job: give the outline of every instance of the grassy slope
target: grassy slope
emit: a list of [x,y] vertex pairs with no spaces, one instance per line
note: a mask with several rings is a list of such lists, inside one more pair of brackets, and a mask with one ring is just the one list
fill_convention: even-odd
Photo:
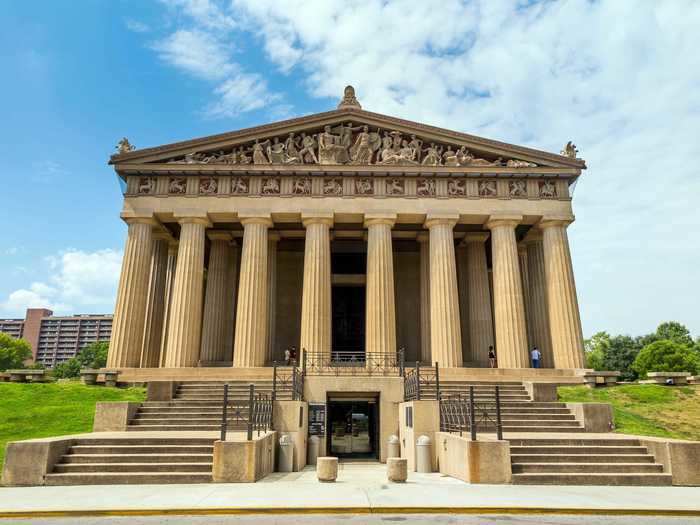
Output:
[[700,387],[670,387],[655,385],[621,385],[613,387],[590,389],[584,386],[558,388],[560,400],[568,402],[597,402],[612,403],[614,410],[616,432],[641,435],[700,440]]
[[141,388],[115,389],[98,386],[85,386],[77,382],[68,383],[22,384],[0,383],[0,468],[4,459],[6,443],[10,441],[70,434],[91,431],[96,401],[142,401],[145,397],[145,390]]

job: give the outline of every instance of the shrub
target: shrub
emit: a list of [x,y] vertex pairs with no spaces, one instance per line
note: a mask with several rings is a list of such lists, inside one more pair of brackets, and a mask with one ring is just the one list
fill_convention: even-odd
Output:
[[633,362],[632,367],[639,376],[646,376],[647,373],[656,371],[665,372],[679,372],[684,371],[693,374],[697,374],[700,367],[700,357],[695,349],[689,346],[668,340],[660,340],[644,346]]
[[24,368],[24,362],[32,357],[32,352],[29,343],[23,339],[16,339],[4,333],[0,332],[0,371],[12,369]]
[[86,368],[100,369],[106,366],[108,347],[108,343],[103,341],[92,343],[83,348],[75,357],[68,360],[55,366],[53,370],[53,376],[56,378],[75,378],[79,377],[81,369]]

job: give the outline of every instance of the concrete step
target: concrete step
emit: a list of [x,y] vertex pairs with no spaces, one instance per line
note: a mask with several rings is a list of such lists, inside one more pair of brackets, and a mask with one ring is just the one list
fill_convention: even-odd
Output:
[[89,463],[139,463],[143,464],[150,463],[212,463],[212,454],[200,453],[179,454],[175,453],[166,454],[160,453],[143,454],[139,453],[135,454],[67,454],[63,456],[59,462],[63,464],[72,463],[84,464]]
[[639,455],[648,453],[646,447],[641,446],[637,447],[623,446],[559,446],[555,445],[547,446],[510,446],[511,454],[554,454],[577,455],[621,455],[630,454]]
[[[221,424],[221,418],[199,418],[193,417],[181,418],[173,417],[157,418],[149,417],[147,418],[137,418],[133,419],[129,422],[129,426],[156,425],[180,425],[178,424],[189,425],[201,424],[208,425],[214,425]],[[228,424],[234,424],[239,422],[239,420],[235,418],[228,418]]]
[[98,445],[102,446],[109,445],[119,445],[117,446],[132,445],[165,446],[170,447],[199,445],[212,447],[216,438],[202,437],[173,437],[166,436],[162,437],[146,437],[112,438],[93,437],[86,439],[76,439],[73,446],[85,446]]
[[561,446],[623,446],[640,447],[641,445],[638,439],[634,439],[624,438],[620,439],[600,438],[555,438],[517,438],[509,440],[511,447],[516,446],[552,446],[556,445]]
[[[182,424],[176,425],[166,424],[160,425],[129,425],[127,428],[128,431],[220,431],[220,425]],[[228,428],[229,431],[240,430],[245,427],[241,426],[230,424],[229,423]]]
[[599,455],[583,455],[551,454],[511,454],[511,460],[513,464],[546,463],[590,463],[594,464],[607,463],[635,463],[639,464],[654,463],[654,456],[647,454],[639,454],[611,455],[607,454]]
[[134,463],[127,462],[123,463],[80,463],[58,464],[54,466],[53,473],[96,473],[121,472],[125,473],[130,472],[145,472],[149,473],[164,472],[171,472],[204,473],[211,474],[212,468],[212,463]]
[[671,474],[651,473],[646,474],[624,473],[581,473],[577,474],[567,473],[550,474],[539,473],[529,474],[512,474],[512,484],[529,485],[603,485],[626,486],[670,486],[672,479]]
[[106,473],[65,473],[47,474],[45,478],[45,484],[50,486],[69,485],[109,485],[132,484],[177,484],[200,483],[212,483],[212,478],[211,473],[174,472],[153,473],[145,472],[121,473]]
[[209,454],[213,454],[213,442],[209,445],[148,445],[144,444],[136,445],[132,444],[116,445],[111,444],[103,445],[75,445],[69,449],[68,454],[73,455],[78,455],[95,454],[99,455],[108,454]]
[[652,463],[612,463],[606,464],[594,463],[512,463],[512,474],[531,473],[597,473],[663,473],[663,465]]

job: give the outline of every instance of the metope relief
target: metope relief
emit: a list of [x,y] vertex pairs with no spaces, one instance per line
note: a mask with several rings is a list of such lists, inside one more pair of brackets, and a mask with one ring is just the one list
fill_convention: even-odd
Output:
[[355,180],[355,193],[359,195],[373,195],[374,192],[373,187],[373,183],[372,179],[368,178],[359,178]]
[[343,194],[343,188],[342,179],[333,178],[331,179],[324,179],[323,184],[323,195],[330,196],[339,196]]
[[280,178],[262,178],[261,193],[263,195],[280,195]]
[[393,178],[386,181],[386,194],[392,196],[400,196],[405,195],[405,181],[401,179]]
[[218,190],[218,186],[217,179],[212,177],[204,177],[200,178],[199,185],[199,194],[204,195],[213,195],[217,194]]
[[187,179],[184,177],[172,177],[169,179],[168,190],[168,194],[185,194],[186,192]]
[[496,197],[498,192],[497,191],[497,184],[495,180],[488,180],[484,181],[478,181],[478,192],[479,196],[484,197]]
[[554,182],[548,180],[538,181],[539,197],[544,198],[555,198],[557,195],[557,191],[556,186]]
[[231,182],[231,193],[235,195],[249,195],[249,179],[244,177],[232,177]]
[[466,195],[466,180],[462,179],[450,179],[447,184],[447,192],[449,196],[462,196]]
[[463,167],[488,166],[518,168],[535,167],[534,163],[516,159],[505,159],[501,157],[489,159],[478,157],[465,146],[427,142],[416,135],[350,122],[331,125],[326,125],[316,133],[301,132],[256,139],[243,145],[238,145],[230,149],[211,152],[190,152],[165,162],[179,164],[279,165],[317,164],[324,165],[378,165]]
[[152,177],[140,177],[138,181],[138,185],[137,192],[139,194],[151,194],[155,192],[155,179]]
[[527,185],[525,180],[515,180],[513,181],[509,181],[508,185],[509,193],[510,197],[527,197]]
[[310,195],[312,190],[312,183],[310,178],[296,178],[293,180],[292,193],[296,195]]
[[428,197],[431,196],[435,196],[436,190],[435,180],[431,179],[417,179],[416,194],[419,196],[424,196]]

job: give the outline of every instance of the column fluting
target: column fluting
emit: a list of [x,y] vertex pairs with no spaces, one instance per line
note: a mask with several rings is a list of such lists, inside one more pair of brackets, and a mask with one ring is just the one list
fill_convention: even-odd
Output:
[[381,215],[365,215],[365,226],[368,230],[366,302],[366,352],[368,360],[368,367],[371,363],[371,355],[396,353],[396,327],[393,258],[391,230],[397,217],[391,214]]
[[543,219],[539,225],[543,232],[543,242],[548,308],[554,364],[556,368],[584,368],[583,336],[567,233],[566,228],[571,220]]
[[462,350],[457,279],[453,229],[457,221],[457,217],[433,217],[429,215],[424,226],[429,229],[430,241],[430,266],[431,356],[433,362],[438,362],[440,367],[451,368],[462,366]]
[[491,230],[495,325],[496,352],[500,368],[525,368],[529,366],[528,349],[524,300],[515,233],[515,229],[522,217],[497,218],[492,216],[485,226]]
[[529,269],[527,253],[527,246],[523,243],[517,244],[519,264],[523,294],[523,300],[525,312],[527,338],[528,344],[528,349],[533,349],[532,325],[530,309],[531,297],[531,292],[529,278]]
[[245,217],[240,221],[244,228],[244,232],[239,283],[233,359],[233,367],[257,367],[264,366],[267,353],[266,347],[268,324],[268,289],[269,279],[267,270],[268,262],[268,230],[273,224],[269,217]]
[[141,356],[141,368],[157,368],[160,364],[160,357],[165,306],[166,286],[168,255],[168,244],[169,236],[156,233],[153,237],[153,244],[149,285],[149,291],[147,303],[144,330],[144,335]]
[[152,231],[155,221],[151,218],[131,218],[126,220],[128,224],[128,230],[121,270],[108,353],[107,368],[139,367],[140,356],[143,339],[152,253]]
[[551,369],[554,365],[552,350],[547,301],[547,292],[544,259],[544,253],[541,230],[535,231],[531,229],[524,241],[527,248],[528,271],[530,290],[530,299],[528,313],[528,319],[531,329],[531,345],[539,347],[542,356],[542,366]]
[[235,315],[238,281],[238,247],[235,241],[231,241],[227,247],[229,264],[227,267],[226,286],[227,291],[226,296],[225,311],[224,360],[225,362],[232,363],[233,357],[234,334],[235,324]]
[[277,270],[277,246],[280,237],[278,233],[273,232],[268,234],[268,324],[266,346],[266,362],[271,363],[274,359],[276,340],[276,328]]
[[202,323],[202,316],[205,245],[205,230],[210,224],[207,218],[199,217],[184,217],[179,219],[181,229],[178,248],[178,257],[170,307],[165,366],[169,368],[196,367],[199,360],[200,343]]
[[432,360],[430,345],[431,338],[430,331],[430,258],[429,233],[423,232],[418,234],[417,239],[420,246],[420,317],[421,323],[420,327],[421,339],[421,350],[419,358],[421,362],[430,364]]
[[222,231],[211,231],[207,233],[210,241],[209,263],[207,274],[202,327],[201,347],[199,359],[200,366],[208,366],[225,360],[225,338],[227,329],[226,318],[226,309],[227,297],[230,291],[228,287],[228,270],[231,264],[229,244],[231,240],[230,233]]
[[167,339],[170,315],[170,308],[177,262],[178,241],[170,241],[168,245],[167,262],[165,284],[164,309],[159,366],[164,368],[166,359]]
[[330,354],[332,342],[331,275],[330,228],[333,223],[333,218],[331,214],[315,216],[302,216],[302,221],[306,229],[304,260],[300,346],[300,350],[317,353]]
[[471,354],[473,361],[481,367],[489,367],[488,354],[489,346],[494,346],[494,334],[491,297],[485,243],[489,236],[487,232],[466,233],[463,241],[467,250],[468,298],[468,312]]

